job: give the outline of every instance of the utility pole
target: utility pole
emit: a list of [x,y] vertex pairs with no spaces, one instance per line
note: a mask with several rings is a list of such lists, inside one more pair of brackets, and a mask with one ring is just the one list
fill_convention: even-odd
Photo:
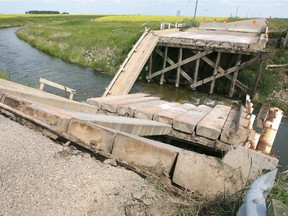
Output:
[[235,17],[236,19],[238,15],[238,5],[237,7]]
[[198,4],[198,0],[196,0],[196,2],[194,14],[194,21],[196,18],[196,16]]

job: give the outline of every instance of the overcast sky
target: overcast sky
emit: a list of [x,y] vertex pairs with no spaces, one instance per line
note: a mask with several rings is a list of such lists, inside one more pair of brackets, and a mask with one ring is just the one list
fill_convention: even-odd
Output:
[[[153,15],[176,15],[177,11],[180,10],[180,14],[193,16],[195,7],[196,0],[0,0],[0,14],[25,13],[25,11],[34,10],[53,10],[63,12],[68,12],[71,14],[130,14]],[[288,0],[198,0],[198,6],[197,15],[202,16],[223,16],[227,17],[236,15],[243,17],[273,17],[288,18]]]

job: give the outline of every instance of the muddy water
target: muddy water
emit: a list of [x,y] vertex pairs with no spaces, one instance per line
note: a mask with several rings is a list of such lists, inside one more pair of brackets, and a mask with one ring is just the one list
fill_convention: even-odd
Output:
[[[104,74],[94,72],[86,68],[64,62],[57,58],[52,57],[32,47],[26,43],[18,39],[15,33],[18,28],[9,28],[5,29],[0,29],[0,69],[4,70],[9,74],[12,81],[33,87],[39,87],[39,77],[42,77],[69,87],[76,89],[77,93],[74,100],[82,101],[86,101],[87,98],[101,96],[110,82],[112,78]],[[224,99],[216,95],[209,96],[198,92],[194,92],[190,89],[178,88],[166,85],[160,86],[154,83],[146,84],[142,84],[136,83],[131,92],[143,92],[160,97],[165,100],[181,102],[190,102],[194,104],[204,104],[212,106],[219,104],[224,104],[231,105],[239,103],[238,101],[232,101],[228,99]],[[280,165],[285,168],[288,164],[288,118],[283,118],[279,131],[277,135],[273,149],[274,152],[280,160]],[[53,93],[61,94],[64,96],[62,92],[59,92],[53,89],[48,89],[47,90]]]

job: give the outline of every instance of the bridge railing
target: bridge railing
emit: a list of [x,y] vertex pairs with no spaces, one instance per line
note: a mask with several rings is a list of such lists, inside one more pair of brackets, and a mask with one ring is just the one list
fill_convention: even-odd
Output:
[[40,85],[39,90],[43,91],[44,89],[44,85],[46,84],[53,87],[57,88],[66,92],[70,93],[69,97],[67,97],[69,98],[67,99],[72,100],[75,93],[76,95],[76,90],[73,89],[62,85],[46,79],[40,77],[39,80]]
[[160,26],[160,30],[175,28],[182,28],[186,26],[186,23],[176,23],[178,22],[174,23],[166,22],[161,22]]

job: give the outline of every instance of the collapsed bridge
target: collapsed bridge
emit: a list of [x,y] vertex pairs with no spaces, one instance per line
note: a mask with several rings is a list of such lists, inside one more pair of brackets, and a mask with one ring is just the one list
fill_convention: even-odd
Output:
[[[231,23],[210,23],[202,22],[199,28],[192,28],[182,32],[178,29],[171,29],[156,31],[150,31],[146,30],[130,52],[118,71],[116,75],[106,90],[103,96],[128,94],[143,69],[148,67],[146,78],[148,82],[157,77],[161,85],[166,81],[173,81],[177,88],[182,82],[188,84],[193,89],[210,82],[210,95],[214,91],[216,80],[223,77],[227,78],[231,83],[229,89],[229,96],[232,97],[236,86],[246,93],[254,94],[262,72],[263,65],[263,61],[268,57],[268,53],[264,50],[268,39],[267,33],[268,29],[265,19],[242,21]],[[242,83],[237,78],[240,69],[259,63],[259,68],[253,85],[249,87]],[[159,56],[162,60],[162,65],[159,65]],[[157,63],[153,62],[157,57]]]

